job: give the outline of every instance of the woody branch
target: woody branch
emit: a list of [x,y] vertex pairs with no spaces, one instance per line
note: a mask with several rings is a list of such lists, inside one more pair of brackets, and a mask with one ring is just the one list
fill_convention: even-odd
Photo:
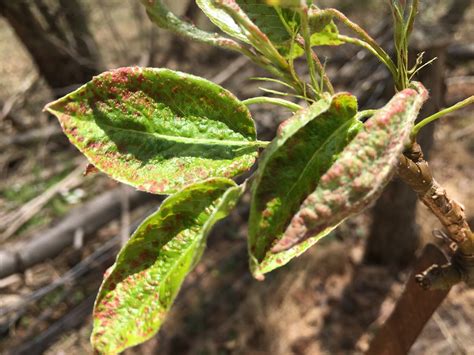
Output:
[[402,156],[399,162],[398,173],[402,180],[406,183],[417,193],[419,198],[439,220],[446,229],[450,239],[456,244],[457,248],[449,263],[444,265],[434,265],[415,277],[417,281],[424,289],[447,289],[464,280],[468,285],[474,284],[474,235],[467,221],[463,206],[458,202],[450,198],[445,190],[433,177],[428,162],[423,158],[422,148],[415,142]]

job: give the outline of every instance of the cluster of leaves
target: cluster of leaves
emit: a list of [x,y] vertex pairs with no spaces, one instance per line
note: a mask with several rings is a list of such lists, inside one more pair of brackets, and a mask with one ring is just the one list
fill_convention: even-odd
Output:
[[[204,79],[171,70],[131,67],[105,72],[77,90],[48,105],[46,109],[57,117],[70,141],[100,170],[117,180],[149,193],[170,195],[155,212],[140,225],[106,274],[95,304],[92,340],[95,349],[103,353],[116,353],[149,339],[157,332],[174,300],[185,277],[201,258],[209,232],[215,223],[229,214],[247,188],[251,190],[248,246],[251,272],[258,279],[304,252],[350,216],[361,211],[377,197],[393,175],[399,157],[408,141],[416,117],[427,95],[421,83],[410,83],[381,109],[370,113],[370,117],[364,124],[361,119],[366,113],[358,111],[357,99],[349,93],[334,93],[311,47],[318,45],[335,45],[358,40],[368,46],[371,42],[334,9],[321,10],[307,1],[294,0],[263,2],[255,0],[196,0],[199,6],[215,25],[232,38],[204,32],[176,17],[158,0],[142,0],[150,17],[158,25],[196,40],[239,51],[277,76],[278,80],[306,101],[307,105],[281,124],[276,137],[270,142],[258,141],[253,119],[246,105],[225,89]],[[295,73],[293,59],[306,53],[312,81],[307,84]],[[360,40],[340,35],[333,20],[336,16],[359,34]],[[239,186],[232,179],[249,170],[258,158],[259,162],[256,173]],[[376,47],[370,48],[386,62],[383,51]]]

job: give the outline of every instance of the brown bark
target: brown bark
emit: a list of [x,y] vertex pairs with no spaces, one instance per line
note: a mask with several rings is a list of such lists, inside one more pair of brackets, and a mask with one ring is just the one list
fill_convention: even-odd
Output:
[[429,319],[447,295],[450,290],[445,290],[431,291],[427,297],[426,291],[422,290],[416,282],[414,276],[434,263],[442,264],[446,262],[446,258],[438,248],[429,244],[425,248],[417,262],[406,286],[394,310],[388,319],[377,332],[372,341],[366,354],[369,355],[402,355],[407,354],[412,345],[415,341]]
[[100,65],[97,56],[96,45],[88,29],[84,14],[80,5],[77,1],[61,1],[62,9],[67,26],[60,26],[61,22],[59,16],[53,16],[49,8],[40,0],[29,1],[21,0],[14,1],[0,0],[0,13],[8,22],[17,36],[29,52],[39,71],[50,87],[54,89],[66,87],[75,84],[81,84],[89,80],[97,72]]
[[453,245],[452,249],[456,250],[451,262],[442,266],[434,265],[416,277],[416,281],[425,289],[447,289],[463,280],[470,284],[474,284],[474,235],[467,221],[463,206],[449,197],[445,189],[434,179],[429,166],[423,155],[421,147],[415,142],[412,147],[406,151],[399,163],[398,173],[405,183],[417,193],[418,197],[438,219],[447,231],[447,236]]

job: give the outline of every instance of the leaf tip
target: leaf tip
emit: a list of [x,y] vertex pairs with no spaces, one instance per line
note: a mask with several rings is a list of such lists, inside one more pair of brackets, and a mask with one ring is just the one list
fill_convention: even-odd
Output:
[[286,251],[287,250],[294,246],[294,242],[289,238],[284,237],[283,239],[279,240],[277,244],[270,249],[271,253],[275,254]]
[[58,102],[58,100],[54,101],[48,103],[43,107],[42,112],[47,112],[53,114],[54,114],[54,109],[53,111],[52,106]]

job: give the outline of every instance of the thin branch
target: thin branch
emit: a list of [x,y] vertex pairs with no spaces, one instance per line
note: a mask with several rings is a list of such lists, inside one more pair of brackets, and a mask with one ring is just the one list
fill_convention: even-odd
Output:
[[459,102],[452,106],[444,109],[424,119],[414,126],[412,130],[411,137],[413,141],[421,129],[428,124],[442,117],[443,116],[458,110],[474,103],[474,95],[470,97],[460,102]]
[[338,10],[333,8],[327,8],[329,9],[317,10],[316,9],[316,13],[322,15],[327,14],[333,16],[339,20],[347,27],[353,32],[359,36],[361,40],[368,44],[374,51],[378,54],[377,57],[381,58],[383,63],[387,66],[394,78],[398,77],[397,76],[397,68],[395,64],[385,50],[379,46],[377,42],[364,30],[360,26],[353,22],[342,13]]
[[287,108],[293,112],[299,111],[299,110],[303,109],[303,107],[299,105],[289,101],[282,99],[276,98],[272,98],[263,96],[261,97],[255,97],[242,101],[243,104],[247,106],[255,104],[271,104]]
[[431,170],[423,155],[421,147],[415,142],[412,147],[400,158],[398,169],[399,176],[417,193],[419,198],[439,220],[446,229],[451,240],[456,243],[458,248],[450,263],[442,266],[434,265],[429,269],[417,276],[418,283],[425,288],[447,288],[461,281],[474,284],[474,234],[469,225],[462,205],[448,196],[446,190],[433,178]]
[[[316,53],[311,49],[310,50],[313,64],[315,64],[318,69],[321,78],[329,93],[334,94],[334,88],[325,70],[325,69]],[[305,45],[305,41],[300,35],[297,39],[297,40],[300,45],[304,47]]]
[[384,58],[380,56],[374,48],[367,43],[357,38],[352,37],[343,35],[338,35],[337,38],[338,39],[348,44],[351,44],[356,45],[363,48],[367,50],[375,56],[381,61],[385,64],[387,65],[384,60],[386,60]]
[[80,184],[83,180],[81,176],[83,169],[82,164],[74,170],[62,180],[45,191],[41,194],[22,206],[22,207],[1,219],[7,228],[5,230],[0,236],[0,242],[3,242],[9,238],[22,226],[41,210],[41,208],[49,202],[60,191],[73,188]]
[[[320,96],[322,92],[318,92],[319,84],[318,86],[315,62],[313,59],[311,46],[310,39],[310,33],[308,15],[308,9],[306,5],[305,8],[300,12],[301,16],[301,30],[303,38],[303,44],[310,75],[311,83],[316,94]],[[321,65],[320,72],[322,78],[323,76],[323,70],[322,65]]]

